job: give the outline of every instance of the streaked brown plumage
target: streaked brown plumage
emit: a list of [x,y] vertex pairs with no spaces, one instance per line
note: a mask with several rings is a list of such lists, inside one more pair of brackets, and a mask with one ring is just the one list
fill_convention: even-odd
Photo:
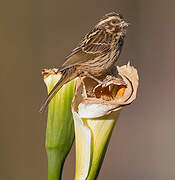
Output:
[[114,64],[118,59],[121,52],[124,41],[124,39],[126,32],[126,28],[128,24],[121,15],[114,12],[111,13],[106,14],[96,25],[83,39],[79,44],[66,59],[64,63],[59,70],[62,74],[62,77],[49,94],[42,105],[40,111],[41,113],[45,109],[51,100],[63,85],[76,77],[82,75],[90,76],[97,80],[100,76],[104,75],[112,68]]

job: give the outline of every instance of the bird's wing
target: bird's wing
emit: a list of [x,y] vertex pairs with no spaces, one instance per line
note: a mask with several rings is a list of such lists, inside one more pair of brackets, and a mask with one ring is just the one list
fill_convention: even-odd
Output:
[[104,32],[100,30],[92,30],[89,34],[88,33],[80,43],[78,47],[74,49],[70,55],[65,59],[65,61],[60,70],[61,71],[63,70],[79,64],[81,64],[92,59],[92,60],[97,56],[108,51],[109,51],[111,42],[112,41],[112,37]]
[[60,71],[62,71],[69,68],[82,63],[94,58],[94,54],[87,53],[81,50],[83,49],[79,47],[80,48],[76,48],[76,50],[73,50],[71,54],[67,57],[64,63],[59,70]]

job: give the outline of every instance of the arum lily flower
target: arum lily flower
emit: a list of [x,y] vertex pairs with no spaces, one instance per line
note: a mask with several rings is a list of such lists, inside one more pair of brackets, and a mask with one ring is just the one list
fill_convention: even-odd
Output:
[[99,84],[91,78],[86,77],[77,79],[76,84],[76,89],[75,94],[72,105],[72,109],[74,120],[75,129],[76,151],[76,165],[75,180],[95,180],[98,175],[112,132],[115,124],[119,116],[121,109],[125,106],[131,104],[135,100],[138,86],[138,77],[137,70],[129,64],[121,67],[117,67],[118,73],[122,78],[118,78],[113,75],[109,75],[103,79],[103,83]]
[[[60,180],[61,178],[62,170],[65,159],[72,145],[74,137],[74,131],[75,129],[76,151],[76,161],[75,180],[95,180],[99,173],[112,132],[123,107],[132,103],[136,97],[138,85],[138,77],[137,70],[129,64],[121,67],[117,67],[118,74],[120,75],[120,78],[115,76],[116,72],[103,78],[101,84],[88,77],[84,77],[78,78],[64,85],[51,101],[48,108],[48,117],[46,133],[46,147],[48,158],[48,180]],[[61,77],[61,73],[57,73],[57,69],[43,70],[44,81],[47,87],[48,94]]]
[[[51,101],[48,107],[48,116],[46,134],[46,149],[48,157],[48,180],[60,180],[61,178],[62,170],[65,159],[72,145],[74,137],[74,124],[71,109],[72,99],[74,95],[75,80],[72,81],[64,85]],[[44,78],[44,81],[47,87],[48,93],[49,93],[61,77],[61,73],[57,73],[58,69],[44,69],[42,73]]]

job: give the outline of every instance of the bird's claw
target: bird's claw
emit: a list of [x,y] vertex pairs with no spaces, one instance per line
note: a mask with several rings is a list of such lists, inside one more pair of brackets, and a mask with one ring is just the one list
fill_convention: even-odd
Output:
[[101,86],[103,88],[108,86],[112,84],[114,85],[121,86],[127,86],[127,85],[123,79],[114,77],[109,75],[104,79],[104,80],[99,82],[97,86],[95,86],[95,88],[93,90],[94,94],[96,90],[96,89]]

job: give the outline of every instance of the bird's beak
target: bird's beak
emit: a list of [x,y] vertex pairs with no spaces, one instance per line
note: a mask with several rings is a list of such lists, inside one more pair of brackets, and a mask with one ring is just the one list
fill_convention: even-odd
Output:
[[120,27],[123,27],[124,28],[129,26],[131,24],[124,20],[120,23]]

